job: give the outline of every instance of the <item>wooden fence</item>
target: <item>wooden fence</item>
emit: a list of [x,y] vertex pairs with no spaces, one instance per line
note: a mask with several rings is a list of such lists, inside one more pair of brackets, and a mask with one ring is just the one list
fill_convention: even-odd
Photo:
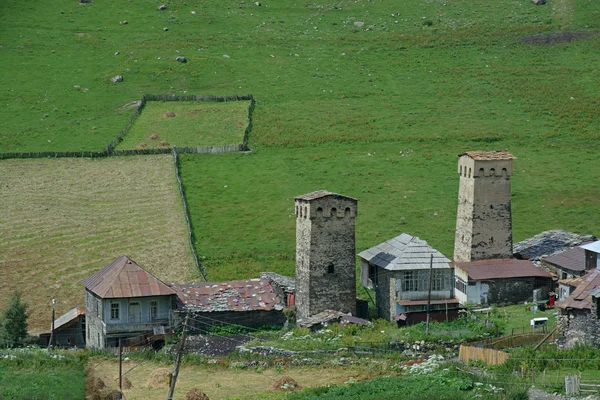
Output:
[[500,349],[511,348],[540,343],[544,339],[548,340],[548,339],[552,340],[556,334],[554,330],[550,334],[545,332],[530,332],[528,333],[511,335],[499,337],[469,343],[469,346],[490,348],[499,350]]
[[499,350],[480,347],[461,345],[459,351],[459,361],[465,362],[465,363],[472,360],[485,362],[483,363],[487,364],[491,364],[496,365],[502,364],[508,359],[509,355],[508,353]]

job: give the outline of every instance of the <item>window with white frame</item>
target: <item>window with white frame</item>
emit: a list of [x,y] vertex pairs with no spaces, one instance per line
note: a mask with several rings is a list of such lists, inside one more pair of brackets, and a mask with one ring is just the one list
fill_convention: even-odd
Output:
[[113,320],[119,320],[120,318],[120,304],[116,302],[112,302],[110,306],[110,319]]

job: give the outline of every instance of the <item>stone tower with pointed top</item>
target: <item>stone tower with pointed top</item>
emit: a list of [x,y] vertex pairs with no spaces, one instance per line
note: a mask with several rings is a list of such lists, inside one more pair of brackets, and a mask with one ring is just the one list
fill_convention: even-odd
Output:
[[296,307],[298,320],[308,317],[328,309],[356,314],[356,265],[355,242],[355,220],[357,213],[357,200],[352,198],[322,190],[295,197],[296,233]]
[[515,157],[507,151],[474,151],[460,154],[458,162],[458,172],[460,176],[454,255],[454,261],[467,262],[484,259],[501,258],[509,258],[513,257],[512,246],[512,226],[510,188],[510,178],[512,174],[512,161]]

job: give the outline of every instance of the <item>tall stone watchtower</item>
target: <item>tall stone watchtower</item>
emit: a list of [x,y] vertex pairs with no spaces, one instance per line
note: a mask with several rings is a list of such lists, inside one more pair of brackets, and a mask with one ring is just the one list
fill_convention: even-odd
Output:
[[355,242],[355,218],[357,214],[357,200],[352,198],[322,190],[295,197],[296,231],[296,304],[297,316],[300,320],[328,309],[356,314],[356,265]]
[[459,154],[458,169],[460,177],[454,256],[454,261],[463,262],[468,262],[476,260],[498,258],[512,258],[512,226],[510,188],[510,178],[512,174],[512,161],[515,157],[507,151],[475,151]]

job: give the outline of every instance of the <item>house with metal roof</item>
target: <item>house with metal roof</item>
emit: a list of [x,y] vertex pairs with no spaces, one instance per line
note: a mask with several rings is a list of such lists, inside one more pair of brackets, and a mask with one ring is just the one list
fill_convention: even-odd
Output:
[[567,346],[578,344],[586,344],[600,347],[600,271],[594,268],[583,277],[578,278],[580,281],[571,295],[566,299],[556,304],[560,312],[558,322],[559,330]]
[[454,296],[454,272],[448,258],[430,246],[425,241],[406,233],[402,234],[378,245],[363,251],[359,255],[361,262],[361,283],[365,288],[375,289],[378,316],[390,320],[395,320],[402,324],[410,324],[425,321],[429,303],[430,319],[441,320],[454,319],[458,314],[458,301]]
[[219,282],[202,282],[169,284],[177,294],[177,310],[191,313],[192,319],[191,325],[199,332],[203,333],[207,327],[215,325],[234,324],[246,326],[275,325],[284,325],[286,318],[282,311],[284,307],[282,300],[269,280],[265,278],[254,278],[254,279]]
[[50,331],[40,334],[40,346],[45,347],[52,345],[61,348],[82,348],[86,347],[85,338],[85,309],[79,306],[70,310],[56,319],[53,324],[49,327]]
[[486,259],[467,262],[453,262],[456,282],[455,287],[455,293],[461,304],[469,303],[486,305],[487,304],[509,304],[532,300],[534,290],[538,290],[544,299],[552,287],[552,274],[536,266],[530,260],[519,260],[512,258],[505,259]]
[[86,338],[87,346],[93,348],[117,347],[119,340],[124,340],[125,346],[144,345],[149,343],[148,339],[159,340],[175,326],[179,326],[183,319],[181,313],[190,312],[192,317],[191,325],[199,332],[205,332],[206,326],[233,323],[247,326],[260,325],[284,325],[286,318],[282,311],[285,304],[271,280],[266,278],[218,282],[164,283],[145,270],[126,256],[122,256],[84,280],[86,308]]
[[86,341],[88,347],[97,348],[113,347],[118,345],[119,339],[125,339],[159,331],[164,334],[165,330],[172,327],[173,319],[172,310],[175,305],[176,291],[152,275],[126,256],[121,256],[113,262],[83,281],[85,288],[86,320]]

